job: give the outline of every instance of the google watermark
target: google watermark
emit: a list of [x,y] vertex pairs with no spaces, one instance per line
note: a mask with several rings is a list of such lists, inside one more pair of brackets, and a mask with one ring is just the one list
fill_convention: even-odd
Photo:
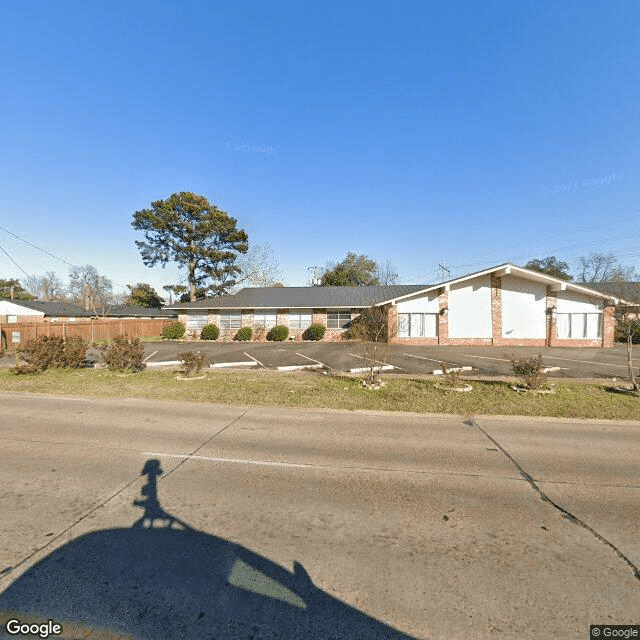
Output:
[[554,185],[550,187],[546,187],[542,189],[541,194],[546,195],[571,191],[578,189],[595,187],[596,186],[608,185],[623,180],[624,176],[622,173],[613,172],[611,174],[595,178],[587,178],[567,183]]
[[227,142],[225,145],[225,149],[229,151],[241,152],[262,153],[269,155],[277,153],[276,149],[271,145],[267,146],[240,144],[235,144]]
[[7,621],[5,628],[7,632],[10,636],[34,636],[45,639],[54,636],[58,636],[62,634],[63,630],[60,624],[49,618],[46,623],[24,623],[19,620],[14,618]]

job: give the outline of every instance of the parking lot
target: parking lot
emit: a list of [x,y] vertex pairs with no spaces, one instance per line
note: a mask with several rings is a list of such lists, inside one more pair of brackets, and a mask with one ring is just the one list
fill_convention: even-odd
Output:
[[[627,375],[626,348],[622,345],[607,349],[589,348],[517,347],[422,346],[390,345],[386,358],[379,365],[385,373],[397,374],[430,375],[446,366],[472,367],[463,374],[489,377],[511,375],[510,357],[518,358],[541,354],[550,377],[560,378],[619,379]],[[198,350],[206,353],[211,367],[224,369],[261,368],[284,371],[311,368],[355,373],[366,364],[361,346],[356,343],[293,342],[269,343],[235,342],[231,343],[163,341],[145,343],[145,353],[149,367],[178,364],[178,352]]]

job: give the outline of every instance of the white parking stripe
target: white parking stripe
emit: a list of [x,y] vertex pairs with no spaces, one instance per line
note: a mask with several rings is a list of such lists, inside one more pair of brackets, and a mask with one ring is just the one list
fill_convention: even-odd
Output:
[[443,361],[441,360],[424,357],[411,354],[404,353],[403,355],[410,357],[426,360],[436,362],[443,364],[457,364],[449,361]]
[[319,361],[309,357],[303,354],[296,352],[296,355],[300,355],[299,356],[309,360],[323,366],[324,367],[329,368],[323,363]]
[[[383,367],[394,369],[397,369],[407,371],[404,368],[379,361],[373,361]],[[364,356],[363,356],[351,353],[347,354],[361,359],[368,359]]]
[[266,366],[261,363],[261,362],[254,358],[252,356],[245,352],[242,353],[249,358],[254,361],[259,365],[263,367]]
[[553,359],[574,362],[590,364],[594,366],[598,366],[602,365],[602,366],[625,367],[626,369],[627,365],[626,364],[622,364],[602,363],[590,361],[575,360],[566,358],[554,357],[545,355],[544,358],[547,359]]
[[487,357],[472,355],[464,354],[460,354],[464,357],[476,358],[493,360],[500,361],[510,362],[510,360],[501,358],[495,358]]

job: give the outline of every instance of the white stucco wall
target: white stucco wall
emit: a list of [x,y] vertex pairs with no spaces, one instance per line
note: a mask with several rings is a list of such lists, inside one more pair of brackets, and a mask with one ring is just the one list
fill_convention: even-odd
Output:
[[0,315],[34,316],[44,316],[44,313],[15,303],[10,300],[0,300]]
[[492,338],[491,287],[491,279],[490,274],[469,280],[451,286],[448,299],[448,333],[450,338]]
[[502,335],[506,338],[516,338],[545,339],[547,330],[546,303],[547,285],[508,275],[501,278],[502,290]]
[[439,309],[437,292],[432,292],[416,298],[403,300],[397,303],[397,313],[438,313]]
[[597,313],[602,311],[601,305],[601,301],[596,298],[589,297],[580,293],[564,291],[557,291],[557,313]]

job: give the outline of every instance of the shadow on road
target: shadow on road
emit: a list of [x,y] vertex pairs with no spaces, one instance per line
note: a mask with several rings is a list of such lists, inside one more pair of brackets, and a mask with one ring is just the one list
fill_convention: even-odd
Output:
[[0,637],[8,637],[5,627],[7,619],[16,618],[25,623],[43,623],[50,619],[63,625],[61,638],[208,639],[230,640],[302,639],[329,640],[411,638],[338,600],[315,586],[301,564],[295,562],[292,572],[234,542],[195,530],[162,509],[157,496],[157,478],[162,472],[158,460],[148,460],[143,470],[149,479],[142,490],[143,499],[134,500],[134,505],[144,508],[144,515],[130,528],[113,528],[83,535],[51,553],[19,578],[0,595]]

